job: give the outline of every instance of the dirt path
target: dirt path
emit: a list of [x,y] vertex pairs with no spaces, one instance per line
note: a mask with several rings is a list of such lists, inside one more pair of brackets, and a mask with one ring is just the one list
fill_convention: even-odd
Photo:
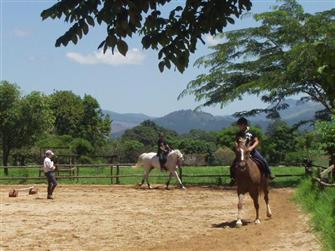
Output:
[[263,219],[261,225],[255,225],[251,222],[254,217],[252,201],[248,198],[246,202],[245,218],[249,223],[239,229],[234,228],[234,220],[236,216],[236,205],[237,199],[234,191],[229,191],[221,189],[197,188],[190,188],[186,191],[176,190],[167,191],[162,189],[144,190],[126,186],[72,186],[68,185],[58,187],[53,201],[45,199],[45,186],[39,186],[39,194],[34,196],[26,196],[20,193],[18,198],[8,198],[9,186],[1,186],[0,190],[1,210],[1,230],[0,250],[153,250],[320,250],[320,246],[307,223],[307,218],[290,200],[293,190],[289,189],[276,189],[270,192],[273,215],[273,219],[265,220],[264,202],[261,203],[261,215]]

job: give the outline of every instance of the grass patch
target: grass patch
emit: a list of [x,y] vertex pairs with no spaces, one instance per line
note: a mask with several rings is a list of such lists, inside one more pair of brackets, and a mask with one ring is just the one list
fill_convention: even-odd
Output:
[[302,205],[303,209],[312,214],[312,222],[313,228],[321,235],[324,250],[335,250],[335,189],[331,187],[322,189],[316,184],[314,186],[310,179],[304,179],[300,184],[296,190],[295,199],[298,203]]

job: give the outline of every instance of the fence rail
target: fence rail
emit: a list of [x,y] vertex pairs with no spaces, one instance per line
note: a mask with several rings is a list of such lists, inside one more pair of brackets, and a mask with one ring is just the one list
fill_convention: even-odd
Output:
[[[56,175],[57,179],[77,180],[78,181],[81,179],[110,179],[110,184],[120,184],[120,180],[123,178],[134,178],[143,177],[143,174],[121,174],[121,169],[130,167],[134,166],[134,163],[101,163],[99,164],[61,164],[57,165],[58,170],[56,171]],[[0,166],[0,170],[4,168],[15,169],[35,169],[39,171],[38,176],[22,176],[0,177],[0,181],[21,180],[25,181],[30,180],[44,180],[45,178],[43,174],[42,165],[30,165],[26,166]],[[207,173],[199,174],[189,174],[182,172],[189,167],[185,166],[179,169],[179,175],[181,179],[186,178],[190,179],[203,178],[227,178],[231,176],[227,174],[205,174]],[[109,175],[80,175],[80,171],[84,168],[89,169],[110,168]],[[305,176],[307,172],[305,168],[305,173],[299,174],[278,174],[275,176],[279,178],[284,177],[300,177]],[[150,177],[154,178],[165,177],[160,175],[150,175]],[[208,168],[212,168],[209,165]],[[200,168],[199,166],[194,168]],[[69,175],[64,175],[66,173]]]

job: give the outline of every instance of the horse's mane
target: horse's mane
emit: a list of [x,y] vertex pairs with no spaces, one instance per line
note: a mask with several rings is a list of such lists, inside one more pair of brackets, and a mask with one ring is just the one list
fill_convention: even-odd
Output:
[[172,150],[171,153],[175,153],[177,156],[181,158],[182,156],[183,158],[183,155],[179,149],[174,149],[176,150]]

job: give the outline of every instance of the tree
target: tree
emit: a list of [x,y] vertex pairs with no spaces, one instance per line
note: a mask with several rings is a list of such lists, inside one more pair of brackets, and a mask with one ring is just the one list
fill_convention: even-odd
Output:
[[121,139],[124,140],[135,140],[141,143],[148,148],[146,149],[149,150],[156,150],[159,133],[164,133],[168,142],[170,142],[174,140],[177,135],[177,133],[171,130],[166,129],[157,125],[153,122],[149,120],[142,122],[140,125],[130,129],[126,130]]
[[[3,154],[3,165],[7,167],[10,153],[11,150],[18,149],[29,146],[31,147],[38,139],[41,134],[52,130],[52,126],[54,121],[53,118],[52,113],[49,107],[49,101],[47,97],[38,92],[33,92],[25,97],[21,97],[19,89],[17,86],[6,81],[2,81],[0,85],[0,115],[1,119],[0,130],[0,138]],[[8,168],[5,169],[5,174],[8,175]]]
[[270,163],[279,163],[287,160],[287,154],[291,152],[297,152],[297,139],[298,133],[295,129],[291,127],[285,122],[281,120],[275,120],[272,124],[271,123],[267,129],[266,135],[267,136],[263,143],[264,147],[263,146],[264,151],[263,151],[267,158]]
[[[104,53],[110,47],[114,53],[115,47],[122,55],[126,55],[128,48],[126,40],[136,34],[142,37],[142,44],[145,49],[151,48],[159,51],[158,56],[160,61],[159,66],[160,71],[163,71],[164,67],[170,68],[172,62],[181,73],[188,65],[189,57],[190,53],[194,53],[198,39],[203,42],[202,35],[209,33],[214,36],[217,32],[222,32],[223,28],[229,23],[234,23],[234,19],[231,16],[239,17],[242,12],[251,8],[251,0],[212,0],[208,1],[200,0],[185,0],[183,5],[173,4],[171,0],[98,0],[83,1],[77,0],[72,1],[66,0],[61,0],[41,13],[42,19],[53,18],[63,19],[73,25],[65,33],[65,34],[58,38],[55,45],[58,47],[62,45],[66,46],[71,41],[75,44],[90,31],[88,30],[97,23],[100,25],[105,24],[107,29],[107,37],[101,43],[98,48],[103,48]],[[162,14],[163,6],[167,11],[170,5],[170,9],[168,17]]]
[[20,140],[17,142],[16,147],[26,146],[30,146],[34,144],[39,138],[42,133],[51,133],[53,129],[53,126],[55,119],[51,110],[48,96],[45,95],[38,92],[31,92],[30,94],[22,98],[20,105],[20,122],[21,126],[19,131],[15,132],[19,135]]
[[212,131],[208,132],[203,130],[197,129],[192,129],[186,134],[181,135],[182,137],[183,138],[195,140],[200,140],[210,142],[216,144],[218,143],[218,134],[216,131]]
[[[8,160],[9,154],[11,149],[15,147],[16,140],[17,138],[16,129],[19,125],[18,120],[19,122],[19,108],[20,92],[17,86],[6,81],[0,81],[0,119],[1,117],[0,124],[0,138],[2,149],[3,157],[3,165],[6,166],[8,165]],[[8,170],[6,167],[4,170],[5,175],[8,175]]]
[[203,140],[191,139],[180,140],[178,147],[183,153],[188,154],[202,153],[206,153],[210,155],[216,150],[216,145],[212,143]]
[[121,149],[120,153],[119,160],[131,163],[133,163],[137,161],[138,157],[142,152],[143,154],[144,145],[140,142],[136,140],[124,140],[121,145]]
[[103,115],[99,104],[96,99],[89,95],[85,95],[83,99],[79,96],[70,91],[57,91],[51,95],[51,106],[56,117],[55,126],[55,132],[59,135],[70,135],[74,138],[82,138],[90,142],[94,146],[101,146],[110,135],[111,129],[111,122],[110,118]]
[[255,27],[226,32],[219,36],[225,41],[213,47],[214,52],[197,60],[195,65],[210,68],[209,73],[200,75],[194,80],[190,82],[179,98],[189,94],[195,95],[196,101],[204,101],[203,106],[218,104],[224,105],[237,99],[241,99],[244,94],[261,95],[262,101],[271,104],[270,108],[253,110],[239,113],[236,115],[253,115],[265,111],[269,117],[275,118],[279,117],[278,111],[287,108],[288,104],[285,103],[285,97],[298,94],[305,94],[301,101],[314,101],[323,105],[324,109],[318,114],[327,116],[335,111],[334,59],[335,47],[334,37],[335,27],[335,8],[312,15],[304,12],[302,6],[298,4],[296,0],[285,0],[281,6],[276,6],[272,11],[253,15],[253,18],[261,24]]
[[77,95],[70,91],[57,91],[51,95],[51,107],[54,113],[55,119],[55,130],[56,134],[61,135],[70,135],[73,137],[79,137],[80,135],[79,125],[83,117],[84,110],[80,96]]
[[97,146],[102,145],[111,134],[111,121],[109,117],[105,117],[102,112],[99,104],[96,99],[89,95],[85,95],[82,101],[83,109],[83,116],[80,123],[81,137],[89,141],[93,146]]
[[320,143],[321,149],[326,151],[328,154],[332,163],[335,164],[335,115],[333,115],[331,121],[321,121],[316,124],[316,131],[320,138]]

